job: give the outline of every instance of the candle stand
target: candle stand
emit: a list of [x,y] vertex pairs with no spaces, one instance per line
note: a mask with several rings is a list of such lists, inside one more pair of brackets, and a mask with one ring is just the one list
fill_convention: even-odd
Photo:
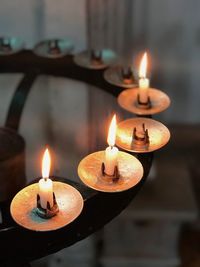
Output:
[[[18,263],[37,259],[56,252],[81,240],[100,229],[107,223],[123,211],[139,191],[144,183],[150,170],[153,158],[152,151],[161,147],[169,140],[170,135],[168,130],[161,124],[145,118],[135,118],[130,124],[126,121],[119,123],[119,131],[116,142],[118,146],[126,149],[127,153],[120,151],[120,158],[126,157],[131,164],[129,170],[122,164],[118,166],[119,175],[118,179],[105,184],[106,175],[102,171],[102,151],[97,152],[95,166],[98,165],[99,173],[98,178],[92,169],[90,174],[86,175],[85,170],[85,166],[91,163],[91,159],[88,155],[79,165],[79,174],[81,179],[95,190],[90,189],[83,184],[60,178],[58,180],[73,186],[83,195],[84,207],[80,216],[67,225],[58,226],[55,231],[40,230],[35,228],[30,230],[25,229],[14,222],[11,218],[9,210],[10,203],[9,199],[0,203],[0,207],[3,212],[3,222],[0,226],[0,242],[1,255],[0,256],[0,264],[10,264],[13,266]],[[104,91],[111,94],[116,97],[121,93],[124,87],[128,88],[136,86],[135,80],[127,84],[122,81],[121,67],[112,67],[104,72],[112,61],[105,61],[103,65],[94,63],[90,53],[74,56],[65,50],[66,54],[62,54],[58,55],[60,51],[55,52],[55,42],[52,46],[48,40],[41,45],[37,45],[33,51],[24,49],[17,53],[18,50],[13,47],[12,53],[9,57],[1,54],[0,59],[0,69],[1,73],[24,73],[24,76],[17,87],[8,110],[5,126],[12,129],[17,132],[20,124],[23,109],[32,86],[36,78],[40,75],[50,75],[77,80],[99,88]],[[131,147],[135,120],[139,120],[140,125],[145,124],[145,129],[148,129],[149,140],[149,144],[147,148],[137,149]],[[59,218],[60,210],[55,216],[50,219],[44,219],[37,215],[40,220],[45,220],[44,226]],[[124,130],[123,125],[129,130],[125,134],[125,143],[122,143],[121,136]],[[110,72],[114,78],[114,82],[107,82],[107,76]],[[156,133],[162,140],[153,142]],[[116,194],[108,194],[110,188],[115,190]],[[127,179],[123,179],[124,175],[123,169],[128,175]],[[11,205],[11,212],[17,212],[15,208]],[[152,127],[158,127],[155,135]],[[104,60],[104,51],[102,51],[101,60]],[[92,182],[91,176],[96,179],[96,183]],[[35,196],[32,203],[36,206]],[[153,109],[153,98],[150,96],[152,103]],[[149,110],[143,108],[143,112]],[[132,156],[136,154],[136,158]],[[12,169],[8,170],[12,173]],[[18,212],[23,212],[18,209]],[[56,195],[57,202],[59,202]]]

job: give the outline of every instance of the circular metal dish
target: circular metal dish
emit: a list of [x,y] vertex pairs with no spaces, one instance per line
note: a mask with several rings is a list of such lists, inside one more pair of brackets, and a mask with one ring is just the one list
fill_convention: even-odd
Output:
[[74,56],[74,62],[78,65],[85,68],[92,69],[103,69],[112,64],[116,61],[117,56],[116,55],[112,50],[104,49],[100,51],[101,53],[101,60],[96,62],[95,62],[91,59],[92,53],[91,51],[84,51]]
[[19,38],[13,37],[9,37],[3,36],[5,37],[0,37],[0,56],[2,56],[11,55],[17,53],[22,50],[23,50],[24,46],[24,42]]
[[148,91],[148,95],[150,98],[151,103],[151,107],[147,109],[141,108],[138,104],[138,98],[139,88],[135,88],[133,89],[128,89],[121,92],[118,97],[118,102],[121,107],[126,110],[135,114],[140,115],[151,115],[162,112],[163,111],[169,107],[170,103],[170,98],[163,92],[159,90],[153,88],[149,88]]
[[13,199],[11,205],[10,209],[12,217],[19,225],[30,230],[37,231],[50,231],[58,229],[63,227],[67,225],[76,219],[80,214],[83,208],[83,199],[80,193],[73,187],[65,183],[57,182],[53,182],[53,186],[56,199],[59,209],[57,215],[49,219],[44,219],[38,216],[36,210],[36,198],[38,191],[38,183],[35,183],[26,187],[19,192],[17,194]]
[[58,58],[63,57],[71,52],[72,52],[74,46],[71,40],[65,39],[48,39],[50,40],[46,40],[42,41],[35,46],[33,52],[37,55],[42,57],[51,58]]
[[[87,156],[81,161],[78,167],[78,174],[83,183],[89,187],[94,189],[98,191],[107,192],[119,192],[127,190],[131,188],[137,184],[141,180],[143,176],[143,169],[142,165],[138,159],[131,155],[127,153],[119,151],[118,154],[118,163],[119,179],[114,182],[111,178],[107,176],[105,177],[102,173],[101,167],[104,160],[105,155],[105,151],[98,151]],[[109,179],[110,178],[110,182]]]
[[106,70],[105,69],[104,75],[104,79],[109,83],[116,86],[127,88],[132,88],[138,86],[136,81],[135,79],[131,79],[133,80],[129,82],[131,83],[126,83],[123,81],[122,72],[122,66],[113,66]]
[[[170,138],[170,133],[167,127],[165,126],[161,123],[152,119],[144,118],[131,118],[133,119],[128,119],[119,123],[117,129],[116,143],[119,147],[124,149],[125,150],[138,153],[145,153],[154,151],[159,149],[168,143],[168,142]],[[134,144],[132,137],[134,128],[141,127],[142,125],[143,123],[148,131],[149,139],[149,145],[141,146]]]

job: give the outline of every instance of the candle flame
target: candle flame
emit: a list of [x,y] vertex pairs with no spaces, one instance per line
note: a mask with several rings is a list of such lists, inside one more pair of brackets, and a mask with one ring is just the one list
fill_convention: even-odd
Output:
[[109,128],[107,141],[109,145],[110,147],[111,145],[111,147],[115,145],[116,133],[116,127],[117,129],[116,120],[116,115],[114,115],[110,124],[110,127]]
[[49,178],[50,167],[51,165],[51,160],[48,148],[47,148],[44,153],[42,161],[42,177],[45,178]]
[[145,52],[141,60],[139,71],[139,77],[142,78],[146,78],[147,63],[147,52]]

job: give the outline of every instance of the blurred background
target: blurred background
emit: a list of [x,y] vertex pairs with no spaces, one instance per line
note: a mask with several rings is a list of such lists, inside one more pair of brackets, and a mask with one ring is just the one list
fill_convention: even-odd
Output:
[[[172,104],[169,109],[155,118],[168,126],[172,135],[168,146],[155,154],[155,159],[148,181],[127,209],[101,231],[69,248],[31,263],[31,267],[77,267],[101,266],[106,267],[187,267],[200,266],[200,223],[199,218],[200,196],[200,169],[199,165],[200,133],[200,90],[199,85],[200,61],[199,57],[200,47],[200,2],[196,0],[168,0],[164,1],[154,0],[58,0],[17,0],[13,1],[1,0],[0,7],[0,35],[21,37],[25,42],[27,48],[32,49],[37,42],[49,38],[62,37],[71,39],[75,45],[75,54],[90,47],[98,49],[108,48],[113,50],[119,55],[121,62],[136,65],[138,53],[147,50],[151,56],[151,85],[164,91],[170,96]],[[40,76],[33,85],[22,116],[19,132],[26,139],[26,168],[27,182],[40,175],[40,162],[42,149],[47,142],[54,152],[53,173],[78,181],[76,170],[81,158],[97,148],[104,148],[106,144],[106,126],[111,114],[116,111],[120,119],[133,116],[119,109],[114,97],[97,88],[69,79]],[[4,126],[9,105],[16,87],[23,74],[0,74],[0,125]]]

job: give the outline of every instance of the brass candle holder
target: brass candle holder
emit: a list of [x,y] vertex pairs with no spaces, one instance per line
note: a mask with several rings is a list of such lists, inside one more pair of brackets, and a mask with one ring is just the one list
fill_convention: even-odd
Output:
[[37,231],[50,231],[58,229],[63,227],[67,225],[76,219],[80,214],[83,208],[83,199],[80,193],[73,187],[65,183],[55,181],[53,182],[54,196],[54,204],[52,208],[48,204],[46,209],[41,208],[40,200],[38,196],[38,183],[32,184],[26,187],[16,194],[11,203],[10,210],[13,219],[21,226],[30,230]]
[[33,51],[35,54],[41,57],[54,58],[58,58],[63,57],[68,54],[73,50],[73,44],[70,40],[66,39],[50,39],[41,42],[36,45]]
[[126,88],[132,88],[137,86],[136,80],[135,80],[133,72],[131,68],[132,67],[114,66],[112,67],[111,67],[104,72],[104,77],[107,82],[113,85]]
[[17,53],[23,49],[24,47],[24,43],[21,39],[13,37],[0,37],[0,54],[1,56],[6,55],[11,55]]
[[132,89],[128,89],[121,92],[118,97],[118,102],[121,107],[126,110],[135,114],[140,115],[151,115],[162,112],[163,111],[168,108],[170,104],[170,100],[168,96],[163,92],[159,90],[152,88],[148,88],[148,100],[146,103],[142,103],[140,100],[139,92],[140,88],[136,88]]
[[120,151],[118,153],[117,165],[113,175],[107,175],[105,172],[105,167],[104,163],[105,157],[105,151],[98,151],[87,156],[81,161],[78,167],[78,174],[83,183],[89,187],[94,189],[98,191],[107,192],[119,192],[127,190],[134,186],[142,179],[143,175],[143,169],[142,165],[138,159],[131,155],[127,153]]
[[103,69],[110,65],[114,63],[116,59],[116,54],[112,51],[107,49],[99,50],[94,50],[94,49],[92,50],[84,51],[74,56],[74,62],[79,66],[90,69]]
[[[167,127],[161,123],[152,119],[144,118],[131,118],[133,119],[128,119],[118,124],[118,128],[117,132],[116,141],[117,146],[131,152],[144,153],[151,152],[159,149],[168,143],[170,137],[170,133]],[[140,128],[139,135],[138,132],[138,128]]]

